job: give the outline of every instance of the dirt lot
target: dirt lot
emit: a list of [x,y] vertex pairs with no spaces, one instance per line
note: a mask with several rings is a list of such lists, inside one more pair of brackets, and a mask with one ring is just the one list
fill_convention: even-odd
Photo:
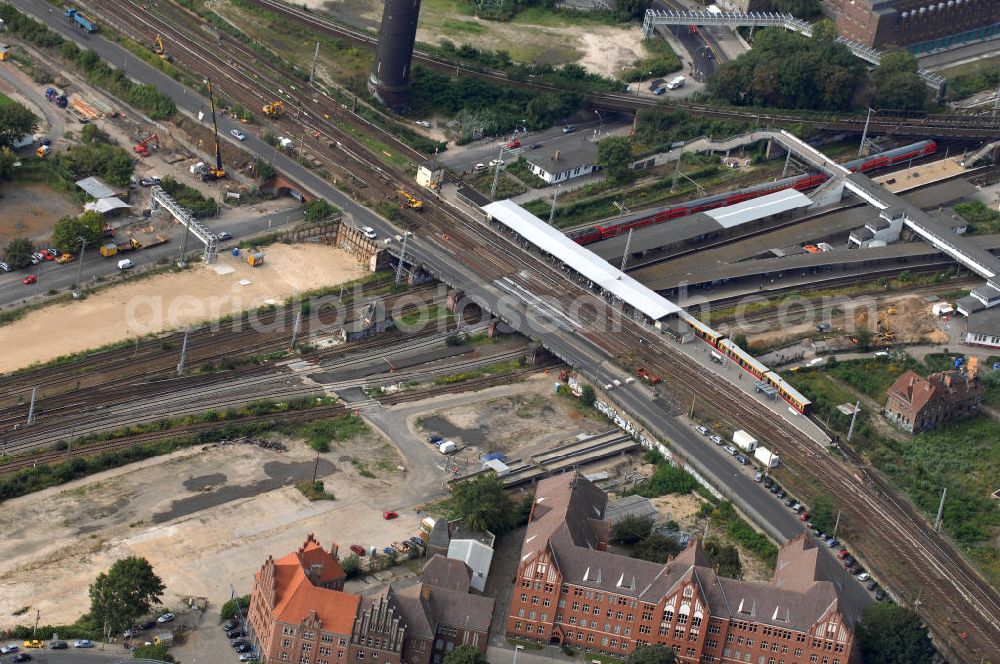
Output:
[[[364,271],[349,254],[338,248],[319,245],[274,245],[265,251],[267,262],[257,269],[227,254],[220,254],[218,263],[210,267],[200,264],[181,273],[169,273],[132,281],[95,294],[82,301],[36,310],[15,323],[0,328],[0,345],[7,349],[0,357],[0,372],[7,372],[38,362],[141,335],[178,328],[188,324],[215,319],[230,313],[281,301],[294,294],[347,281],[362,276]],[[55,320],[73,320],[73,326],[53,325]]]
[[463,457],[477,458],[480,453],[499,451],[512,459],[528,457],[566,442],[579,434],[593,434],[608,430],[611,425],[583,416],[571,401],[552,394],[553,380],[537,379],[524,382],[523,387],[517,394],[487,401],[473,402],[413,418],[412,425],[421,438],[436,433],[463,446],[470,446],[473,450],[463,453]]
[[11,184],[7,183],[0,185],[0,247],[5,246],[11,240],[17,237],[27,237],[38,241],[49,237],[55,221],[64,216],[77,214],[81,212],[80,206],[67,195],[56,191],[44,184],[28,183]]
[[[4,503],[5,536],[0,544],[0,630],[21,622],[11,613],[25,606],[40,610],[44,623],[73,621],[88,607],[87,588],[94,578],[121,556],[136,555],[148,558],[167,587],[165,606],[175,609],[184,595],[207,597],[215,609],[230,596],[230,582],[240,594],[249,591],[253,575],[270,553],[278,557],[297,548],[311,531],[327,546],[334,540],[344,549],[351,544],[383,546],[418,532],[420,515],[401,510],[397,520],[385,521],[380,515],[391,495],[398,461],[394,449],[381,437],[371,433],[340,445],[320,458],[319,475],[336,500],[309,503],[290,483],[312,475],[316,453],[300,442],[286,441],[290,451],[282,453],[244,444],[188,450],[114,470]],[[374,477],[363,476],[353,462],[357,459]]]
[[[470,14],[468,5],[450,0],[430,0],[422,4],[417,34],[417,41],[435,44],[447,39],[459,45],[465,44],[492,50],[506,50],[515,61],[558,65],[577,61],[592,72],[612,76],[623,66],[643,57],[641,30],[637,27],[625,28],[595,24],[575,25],[551,13],[540,12],[537,17],[520,15],[510,22],[485,21]],[[304,0],[301,4],[314,9],[327,11],[350,25],[376,29],[381,20],[383,3],[372,0]]]

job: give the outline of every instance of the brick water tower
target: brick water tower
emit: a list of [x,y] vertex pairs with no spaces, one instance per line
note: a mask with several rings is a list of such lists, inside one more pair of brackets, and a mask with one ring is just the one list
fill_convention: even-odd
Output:
[[384,104],[398,112],[404,111],[408,103],[409,80],[412,56],[420,6],[420,0],[385,0],[385,4],[372,72],[368,83],[369,91]]

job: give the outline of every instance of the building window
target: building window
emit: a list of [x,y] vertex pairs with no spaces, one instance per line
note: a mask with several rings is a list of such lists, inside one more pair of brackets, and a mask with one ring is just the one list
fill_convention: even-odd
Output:
[[287,661],[289,660],[289,656],[287,652],[282,652],[280,655],[280,659],[283,661]]
[[531,604],[536,605],[539,603],[539,598],[536,596],[532,596],[531,599]]
[[687,648],[685,653],[687,657],[694,657],[695,655],[695,650],[692,648]]
[[542,606],[547,607],[551,605],[551,600],[548,596],[543,599]]
[[365,654],[363,650],[359,650],[356,658],[359,660],[364,660],[365,656]]
[[312,649],[312,644],[303,644],[302,648],[302,652],[303,654],[307,654],[311,653]]
[[283,648],[286,648],[291,647],[292,642],[288,639],[283,639],[281,644]]
[[306,654],[302,654],[299,659],[300,664],[309,664],[310,660],[310,657]]
[[310,641],[314,639],[314,633],[309,631],[303,631],[301,638],[304,640],[306,640]]
[[526,602],[528,599],[528,597],[526,593],[521,593],[520,598],[521,602]]
[[323,633],[325,634],[321,634],[321,641],[325,643],[333,643],[333,635],[331,634],[327,634]]

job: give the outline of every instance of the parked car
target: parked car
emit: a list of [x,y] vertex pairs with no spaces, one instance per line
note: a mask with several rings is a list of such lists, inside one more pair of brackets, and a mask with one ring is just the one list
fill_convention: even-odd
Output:
[[709,437],[709,441],[710,440],[717,445],[723,445],[724,443],[723,439],[718,435],[714,434],[710,436]]
[[566,134],[570,133],[576,130],[576,127],[573,125],[567,125],[563,127],[562,131],[565,135]]
[[241,654],[250,652],[252,650],[252,646],[247,643],[241,645],[236,648],[236,652]]
[[383,553],[387,555],[391,555],[396,550],[391,547],[392,546],[388,546],[383,548]]
[[843,548],[838,552],[837,556],[839,559],[844,560],[850,555],[848,550],[845,548]]
[[140,629],[145,631],[150,629],[156,626],[157,622],[154,620],[149,620],[144,622],[140,625]]
[[877,582],[873,579],[869,579],[869,580],[866,584],[866,588],[870,591],[875,591],[878,587],[878,586]]
[[790,507],[792,507],[795,503],[796,502],[792,497],[784,501],[785,506]]
[[149,187],[161,184],[160,183],[160,178],[156,177],[152,177],[148,178],[143,178],[139,180],[139,184],[144,187]]
[[521,147],[521,142],[517,139],[515,139],[508,142],[507,147],[509,149],[515,149]]
[[835,538],[831,538],[826,544],[828,548],[834,548],[839,545],[839,541]]
[[765,476],[763,480],[763,485],[764,487],[769,489],[773,486],[774,482],[773,481],[769,476]]
[[426,440],[428,444],[432,444],[436,445],[444,440],[442,436],[438,435],[432,435],[428,436]]
[[25,285],[29,285],[37,283],[37,275],[30,274],[22,278],[22,283]]
[[359,229],[366,238],[371,239],[376,239],[377,235],[374,229],[368,226],[364,226]]
[[811,516],[809,512],[803,512],[799,517],[800,521],[807,522]]
[[18,652],[19,648],[17,644],[12,643],[7,645],[0,647],[0,655],[12,654],[13,653]]
[[858,575],[858,580],[863,582],[868,580],[871,578],[869,574],[867,572],[863,572]]
[[92,648],[93,644],[90,640],[86,639],[75,640],[73,644],[74,648]]
[[223,231],[216,234],[217,239],[221,241],[231,240],[234,237],[228,232]]
[[235,619],[229,619],[222,623],[220,627],[223,631],[227,631],[231,630],[235,628],[239,625],[239,621]]
[[117,266],[119,270],[127,270],[133,268],[135,264],[131,259],[123,259],[117,262]]
[[420,126],[426,128],[432,128],[432,123],[429,121],[423,120],[419,120],[415,122],[415,123]]
[[56,640],[54,641],[50,641],[48,647],[53,650],[67,649],[68,645],[66,641]]
[[731,446],[725,446],[723,449],[728,453],[734,457],[737,453],[737,449]]
[[15,664],[22,664],[20,663],[31,661],[32,657],[26,653],[20,653],[12,657],[10,661]]
[[776,494],[775,494],[778,499],[784,499],[787,495],[783,490],[779,488],[779,489]]
[[701,425],[699,425],[695,427],[695,428],[698,433],[704,436],[706,436],[710,434],[709,429]]
[[158,617],[157,620],[158,623],[165,623],[173,621],[175,618],[175,614],[171,612],[166,612]]
[[364,548],[355,544],[353,544],[348,547],[355,555],[360,556],[365,556],[366,552]]
[[762,482],[764,476],[762,472],[758,470],[755,474],[754,478],[755,482],[759,482],[758,483]]
[[880,602],[883,601],[886,595],[885,591],[881,588],[878,588],[875,592],[874,596],[876,600]]
[[226,632],[226,636],[231,640],[245,636],[243,630],[239,628],[235,628]]
[[234,137],[239,141],[243,141],[246,139],[246,135],[238,129],[232,129],[230,133]]
[[45,261],[51,261],[55,259],[59,254],[53,249],[46,249],[41,252],[43,255]]
[[415,546],[424,546],[425,544],[424,540],[419,537],[413,536],[408,539],[408,542]]
[[476,172],[480,172],[486,169],[486,164],[482,163],[477,163],[474,167],[474,171]]
[[246,662],[255,661],[256,659],[251,652],[239,653],[239,661]]
[[738,455],[735,455],[735,460],[742,465],[746,465],[749,464],[749,460],[744,456],[740,454],[736,454]]
[[396,518],[398,517],[398,513],[394,511],[384,511],[383,514],[383,519],[387,520],[391,520]]
[[0,271],[7,272],[9,272],[13,269],[5,262],[0,261]]

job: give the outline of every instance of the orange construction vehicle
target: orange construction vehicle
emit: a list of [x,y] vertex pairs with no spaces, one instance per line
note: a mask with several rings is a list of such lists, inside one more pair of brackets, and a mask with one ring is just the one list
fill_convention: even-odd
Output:
[[159,142],[157,134],[150,134],[138,142],[133,149],[135,153],[142,157],[145,157],[149,155],[149,147],[152,143],[155,149],[159,147]]
[[652,385],[658,384],[663,381],[661,377],[649,371],[642,367],[639,367],[636,371],[636,375],[643,380],[647,382]]

